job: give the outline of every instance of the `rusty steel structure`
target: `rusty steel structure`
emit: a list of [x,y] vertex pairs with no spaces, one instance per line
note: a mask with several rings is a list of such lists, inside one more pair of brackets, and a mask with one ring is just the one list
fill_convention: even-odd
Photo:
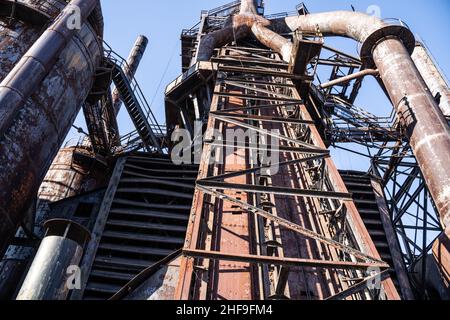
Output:
[[[287,300],[387,300],[450,299],[450,171],[449,84],[428,49],[401,20],[384,20],[361,13],[344,11],[310,13],[305,4],[299,4],[294,11],[266,16],[263,0],[240,0],[201,13],[200,22],[181,33],[181,75],[165,87],[165,126],[158,122],[135,76],[148,44],[146,36],[139,36],[127,59],[122,58],[103,39],[103,18],[99,0],[0,1],[0,111],[0,252],[0,299],[37,300]],[[391,113],[381,118],[354,104],[367,76],[374,77],[391,103]],[[367,172],[337,169],[331,148],[366,158]],[[61,146],[80,109],[85,117],[87,130],[76,144]],[[358,43],[359,57],[328,45],[328,36],[348,37]],[[120,134],[117,117],[123,106],[135,127],[133,132]],[[79,287],[68,287],[68,267],[80,270]],[[80,18],[81,28],[69,28],[75,11]]]
[[[2,236],[0,243],[0,251],[3,255],[7,245],[24,217],[24,213],[36,194],[40,183],[70,128],[84,100],[88,95],[95,70],[99,64],[103,49],[99,37],[102,31],[101,13],[93,14],[94,10],[100,10],[97,1],[72,1],[70,5],[80,7],[81,22],[87,21],[80,31],[67,29],[68,20],[73,13],[65,1],[55,1],[46,2],[22,1],[3,1],[2,6],[5,10],[3,17],[8,27],[3,27],[1,37],[6,41],[8,50],[2,50],[2,60],[0,92],[1,120],[1,179],[2,188],[0,195],[2,205],[0,211],[0,229]],[[21,18],[8,23],[12,13],[17,13]],[[42,26],[53,20],[55,21],[41,34]],[[75,60],[78,68],[68,68]],[[69,81],[75,77],[79,81]],[[18,32],[19,38],[15,37]]]

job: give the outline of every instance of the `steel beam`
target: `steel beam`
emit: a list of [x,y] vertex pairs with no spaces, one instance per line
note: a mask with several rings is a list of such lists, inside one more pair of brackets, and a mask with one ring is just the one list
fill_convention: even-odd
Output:
[[184,256],[195,258],[204,258],[216,260],[240,262],[275,265],[295,267],[320,268],[329,268],[343,270],[352,270],[356,269],[363,270],[370,268],[378,268],[382,269],[389,268],[389,265],[382,263],[369,263],[345,261],[329,261],[310,259],[306,259],[269,257],[253,255],[237,254],[230,254],[219,252],[200,250],[185,249],[182,251]]

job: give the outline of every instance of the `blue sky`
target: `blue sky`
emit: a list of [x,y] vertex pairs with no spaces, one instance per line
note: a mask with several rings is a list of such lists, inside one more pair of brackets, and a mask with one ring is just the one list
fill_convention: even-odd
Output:
[[[181,71],[180,44],[179,38],[182,28],[189,28],[198,22],[201,9],[213,9],[230,1],[224,0],[167,0],[163,1],[143,0],[118,1],[114,0],[102,0],[105,23],[105,39],[119,54],[126,57],[137,36],[144,33],[149,39],[149,45],[136,77],[149,102],[154,101],[152,108],[160,121],[164,123],[164,99],[163,95],[165,86],[179,75]],[[337,10],[351,10],[351,4],[358,11],[366,12],[370,6],[377,5],[380,9],[382,18],[400,18],[406,22],[415,34],[419,35],[426,43],[446,75],[450,78],[449,39],[447,34],[450,30],[450,1],[446,0],[351,0],[311,0],[304,2],[311,12],[319,12]],[[378,85],[375,81],[367,80],[356,104],[376,114],[382,115],[388,113],[389,105]],[[300,0],[266,0],[266,14],[269,14],[294,10]],[[351,169],[368,169],[353,158],[339,153],[336,160],[339,166]],[[349,40],[331,40],[331,44],[356,55],[357,44]],[[126,112],[122,112],[119,118],[122,134],[132,130]],[[76,132],[72,131],[68,138],[77,137]],[[80,116],[76,125],[84,126]],[[158,83],[162,84],[158,90]]]

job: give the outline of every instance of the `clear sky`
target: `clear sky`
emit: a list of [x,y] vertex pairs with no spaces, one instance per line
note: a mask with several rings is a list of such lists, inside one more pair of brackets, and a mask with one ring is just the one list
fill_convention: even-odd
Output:
[[[153,101],[152,109],[160,121],[164,123],[164,87],[181,73],[180,43],[180,33],[183,28],[189,28],[198,22],[201,10],[210,9],[226,4],[230,0],[130,0],[126,1],[112,0],[101,0],[105,22],[105,40],[121,55],[126,57],[136,38],[140,34],[146,35],[150,40],[148,48],[137,74],[137,79],[149,102]],[[351,10],[351,4],[358,11],[366,12],[375,6],[379,7],[382,18],[400,18],[407,23],[412,30],[424,40],[448,78],[450,77],[450,43],[448,34],[450,30],[450,0],[332,0],[311,0],[304,2],[311,12],[319,12],[337,10]],[[378,115],[385,115],[389,109],[389,104],[376,82],[369,80],[364,82],[364,87],[356,104]],[[266,14],[293,11],[300,0],[266,0]],[[366,164],[362,165],[354,158],[339,154],[336,160],[339,166],[351,169],[367,169]],[[349,40],[343,41],[331,40],[331,44],[356,55],[357,44]],[[131,131],[132,127],[125,112],[121,112],[119,122],[123,134]],[[85,127],[81,117],[78,118],[76,125]],[[73,130],[67,138],[73,138],[78,135]]]

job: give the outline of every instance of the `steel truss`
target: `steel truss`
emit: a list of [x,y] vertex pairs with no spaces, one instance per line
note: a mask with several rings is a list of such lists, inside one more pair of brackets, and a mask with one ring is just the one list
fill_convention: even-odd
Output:
[[[219,63],[200,169],[181,267],[176,299],[365,299],[395,299],[400,297],[385,271],[390,267],[381,260],[348,193],[310,116],[292,81],[296,76],[288,72],[289,67],[273,51],[258,48],[248,43],[244,46],[223,47],[214,61]],[[222,132],[239,129],[259,134],[243,141],[214,141],[212,128]],[[280,141],[279,172],[272,172],[266,158],[260,156],[259,151],[271,148],[270,137]],[[367,289],[367,284],[375,277],[383,280],[383,291]],[[225,155],[225,148],[234,147],[233,155]],[[224,164],[215,163],[212,157],[224,158]],[[377,269],[376,274],[367,274],[368,269]]]
[[[431,297],[425,285],[427,274],[427,258],[432,250],[433,243],[443,232],[437,211],[435,207],[414,156],[411,151],[407,139],[403,133],[393,108],[389,116],[382,117],[376,116],[359,107],[355,106],[355,102],[364,79],[363,75],[354,81],[344,81],[365,69],[359,59],[328,46],[324,46],[325,51],[319,59],[320,63],[318,72],[325,66],[331,66],[332,70],[329,79],[328,85],[323,83],[317,74],[315,83],[310,90],[309,103],[320,108],[320,115],[325,123],[322,135],[329,144],[336,148],[365,157],[370,160],[371,166],[369,173],[378,179],[383,187],[390,213],[393,226],[397,234],[411,282],[418,297],[426,299]],[[348,145],[357,146],[362,146],[363,151],[358,151]]]
[[438,214],[419,168],[408,144],[404,143],[396,143],[394,147],[389,147],[390,144],[386,143],[386,148],[381,148],[377,155],[373,158],[371,172],[381,179],[394,226],[399,238],[401,247],[412,284],[419,296],[424,299],[429,299],[431,294],[425,284],[427,283],[428,261],[434,242],[443,232]]

